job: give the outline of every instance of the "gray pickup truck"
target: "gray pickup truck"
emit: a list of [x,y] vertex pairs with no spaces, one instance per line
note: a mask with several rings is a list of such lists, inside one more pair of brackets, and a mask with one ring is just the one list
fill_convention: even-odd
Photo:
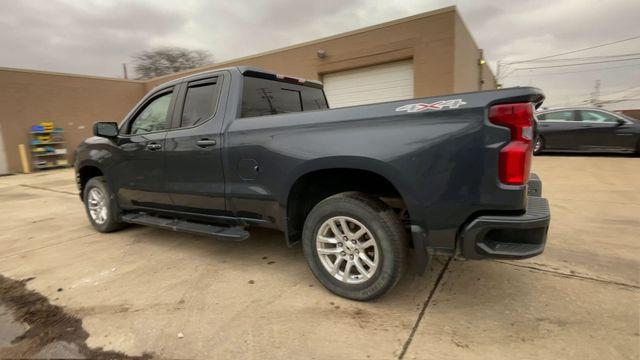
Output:
[[77,182],[90,222],[98,232],[112,232],[130,222],[238,241],[248,238],[247,227],[258,226],[282,230],[287,246],[301,243],[311,271],[326,288],[343,297],[362,301],[380,296],[394,287],[407,265],[407,254],[412,251],[419,272],[423,272],[432,254],[455,255],[470,259],[497,258],[519,259],[539,255],[544,249],[550,218],[547,200],[541,197],[541,184],[537,176],[529,174],[535,128],[534,109],[541,104],[545,96],[536,88],[516,88],[330,109],[320,83],[276,74],[250,67],[235,67],[197,74],[169,82],[150,91],[120,123],[101,122],[94,125],[94,135],[77,148],[75,165]]

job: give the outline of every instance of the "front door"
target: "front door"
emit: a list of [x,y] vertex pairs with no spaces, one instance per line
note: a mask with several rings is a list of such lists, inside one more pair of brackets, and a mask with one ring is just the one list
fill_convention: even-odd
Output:
[[[588,135],[586,141],[587,145],[594,150],[634,150],[636,145],[636,135],[631,130],[632,124],[606,112],[595,110],[578,110],[583,124],[588,125]],[[626,123],[619,123],[620,120]]]
[[175,209],[182,212],[211,217],[229,217],[226,209],[225,198],[225,186],[222,162],[222,139],[221,135],[224,115],[224,102],[219,100],[224,84],[224,73],[217,76],[209,75],[199,79],[192,80],[181,85],[173,117],[172,128],[167,134],[165,141],[165,148],[167,176],[167,187]]
[[172,87],[157,92],[147,98],[124,124],[116,141],[120,150],[121,160],[114,164],[112,181],[120,206],[125,209],[136,208],[165,208],[171,205],[171,201],[166,189],[164,149],[165,145],[165,139],[175,100],[175,94]]

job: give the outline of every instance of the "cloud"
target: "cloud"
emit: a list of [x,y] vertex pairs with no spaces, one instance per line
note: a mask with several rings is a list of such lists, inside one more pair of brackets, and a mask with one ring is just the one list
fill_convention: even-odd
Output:
[[104,4],[95,3],[88,6],[56,1],[37,2],[31,1],[4,1],[0,14],[0,41],[4,50],[0,53],[0,66],[41,69],[46,70],[112,76],[120,76],[121,63],[126,62],[133,53],[150,46],[154,38],[181,31],[188,20],[170,12],[161,10],[142,4],[133,4],[116,2]]
[[[485,2],[469,1],[459,5],[462,15],[479,45],[485,49],[485,54],[495,70],[496,61],[523,60],[561,53],[640,35],[640,28],[635,26],[640,8],[640,2],[615,0],[605,1],[564,0],[547,2],[533,1],[500,1],[487,6]],[[547,95],[546,106],[587,105],[597,80],[601,81],[602,93],[619,91],[638,84],[640,77],[640,60],[608,64],[598,64],[542,70],[518,70],[502,81],[507,86],[529,85],[540,87]],[[640,39],[564,56],[567,58],[640,52]],[[608,106],[615,109],[640,108],[640,101],[618,103]],[[524,65],[512,66],[507,73],[515,68],[551,65],[540,63],[531,63]]]
[[[218,62],[307,41],[451,5],[451,1],[398,0],[394,1],[370,0],[329,0],[312,2],[293,0],[214,1],[200,0],[141,0],[137,1],[109,0],[76,1],[72,0],[22,1],[0,0],[2,9],[0,13],[0,66],[14,67],[121,77],[121,62],[131,62],[134,53],[157,46],[179,46],[210,51]],[[487,1],[461,0],[456,3],[473,36],[494,68],[497,61],[529,59],[608,42],[640,34],[636,18],[640,10],[640,2],[617,0],[602,1],[584,0],[558,0],[554,1],[524,0],[515,1],[503,0]],[[603,93],[631,87],[640,77],[640,66],[637,61],[625,63],[631,66],[564,74],[560,72],[606,68],[600,65],[542,71],[515,71],[504,82],[506,86],[531,85],[543,88],[548,96],[548,104],[553,105],[582,101],[589,98],[595,80],[601,80]],[[588,56],[640,52],[640,40],[580,53],[575,56]],[[634,103],[623,103],[623,108]]]

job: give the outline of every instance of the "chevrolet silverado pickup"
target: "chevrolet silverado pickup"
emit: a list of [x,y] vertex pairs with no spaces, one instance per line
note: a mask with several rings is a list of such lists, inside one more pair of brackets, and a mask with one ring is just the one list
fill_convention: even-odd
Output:
[[527,87],[468,93],[330,109],[321,83],[272,73],[251,67],[236,67],[206,72],[167,82],[150,91],[120,123],[100,122],[93,126],[94,135],[77,147],[75,165],[78,188],[91,225],[99,232],[112,232],[130,223],[146,225],[237,241],[247,239],[249,227],[266,227],[281,230],[289,247],[301,242],[310,270],[327,289],[346,298],[365,301],[383,295],[395,286],[407,266],[409,253],[413,253],[417,270],[422,273],[433,253],[470,259],[497,258],[519,259],[538,255],[544,250],[550,218],[547,200],[541,197],[541,182],[530,170],[535,129],[534,111],[545,98],[539,89]]

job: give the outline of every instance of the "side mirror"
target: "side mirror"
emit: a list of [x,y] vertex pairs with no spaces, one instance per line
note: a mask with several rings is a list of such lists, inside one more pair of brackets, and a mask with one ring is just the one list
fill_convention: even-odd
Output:
[[112,138],[117,136],[119,131],[118,128],[118,124],[115,122],[98,122],[93,124],[93,134],[96,136],[108,138]]
[[627,124],[627,122],[625,120],[621,119],[616,119],[617,125],[620,126]]

